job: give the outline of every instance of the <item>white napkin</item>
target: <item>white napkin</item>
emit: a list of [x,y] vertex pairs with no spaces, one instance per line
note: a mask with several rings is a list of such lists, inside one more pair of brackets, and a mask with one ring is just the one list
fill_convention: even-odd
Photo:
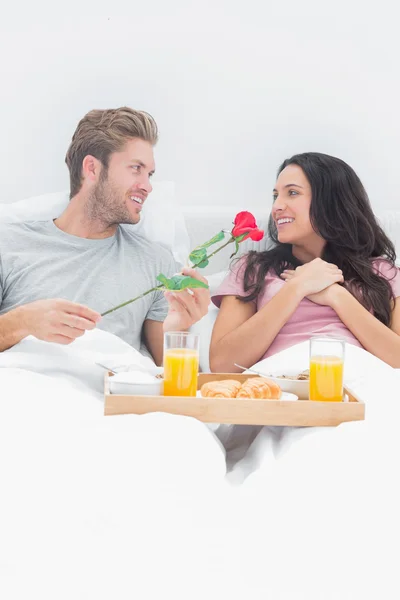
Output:
[[148,357],[144,356],[132,348],[126,352],[117,354],[95,353],[94,360],[96,364],[116,373],[131,372],[133,371],[147,373],[154,376],[162,373],[164,368],[156,366],[154,362]]

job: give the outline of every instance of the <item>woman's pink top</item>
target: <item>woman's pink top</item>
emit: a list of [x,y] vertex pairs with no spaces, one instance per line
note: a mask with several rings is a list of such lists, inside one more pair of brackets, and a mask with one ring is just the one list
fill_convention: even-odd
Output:
[[[328,335],[342,338],[347,342],[362,347],[360,343],[340,319],[336,312],[331,307],[319,305],[305,298],[300,303],[291,317],[281,329],[262,358],[268,357],[289,347],[307,340],[314,335]],[[243,260],[237,262],[211,299],[218,308],[220,306],[223,296],[232,295],[246,296],[243,287],[243,277],[245,264]],[[270,301],[286,283],[273,272],[269,271],[264,279],[266,283],[264,289],[255,302],[258,311]],[[400,269],[392,266],[386,260],[378,259],[373,262],[375,270],[389,280],[395,297],[400,297]]]

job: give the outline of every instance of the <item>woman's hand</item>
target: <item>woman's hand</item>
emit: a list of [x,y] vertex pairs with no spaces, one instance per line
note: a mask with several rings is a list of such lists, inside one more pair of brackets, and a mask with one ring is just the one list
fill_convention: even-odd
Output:
[[[286,281],[291,281],[299,290],[303,297],[307,297],[311,300],[319,304],[325,304],[321,300],[326,300],[326,295],[316,296],[334,284],[342,283],[344,281],[342,271],[335,265],[327,262],[319,258],[317,258],[312,261],[293,270],[286,269],[280,277]],[[314,296],[315,300],[310,296]]]
[[320,292],[307,296],[308,299],[317,304],[327,306],[333,307],[337,299],[339,294],[346,293],[345,288],[337,283],[334,283]]

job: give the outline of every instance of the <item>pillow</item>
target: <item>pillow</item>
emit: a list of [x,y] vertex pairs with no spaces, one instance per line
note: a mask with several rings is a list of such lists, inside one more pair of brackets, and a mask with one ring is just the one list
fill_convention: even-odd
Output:
[[63,191],[61,192],[50,193],[21,200],[8,204],[0,204],[0,222],[9,223],[46,220],[58,217],[66,207],[69,201],[69,192]]
[[[190,252],[190,242],[184,219],[183,213],[175,197],[175,188],[173,182],[153,182],[153,190],[143,208],[140,222],[136,225],[130,225],[138,234],[152,241],[160,243],[169,247],[178,263],[185,264]],[[0,221],[9,223],[14,222],[43,220],[57,218],[69,203],[69,191],[60,192],[50,193],[25,199],[9,204],[0,204]]]
[[149,240],[161,243],[169,247],[173,254],[176,261],[182,266],[186,264],[191,250],[190,245],[190,238],[186,227],[185,220],[182,209],[175,196],[175,186],[173,182],[166,181],[164,182],[153,182],[153,190],[150,195],[143,208],[140,222],[136,225],[132,225],[136,232]]
[[211,296],[215,295],[216,290],[217,290],[229,273],[229,269],[208,275],[204,275],[208,281]]
[[379,221],[385,232],[393,243],[394,243],[397,255],[396,265],[400,266],[400,211],[395,209],[386,209],[375,213]]

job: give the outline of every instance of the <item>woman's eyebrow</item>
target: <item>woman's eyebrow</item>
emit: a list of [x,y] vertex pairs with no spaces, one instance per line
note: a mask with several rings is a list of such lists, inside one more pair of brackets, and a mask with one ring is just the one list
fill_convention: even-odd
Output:
[[[297,187],[303,189],[303,186],[297,184],[291,183],[286,185],[285,184],[284,188],[293,187]],[[277,192],[277,189],[275,188],[274,187],[273,192]]]

